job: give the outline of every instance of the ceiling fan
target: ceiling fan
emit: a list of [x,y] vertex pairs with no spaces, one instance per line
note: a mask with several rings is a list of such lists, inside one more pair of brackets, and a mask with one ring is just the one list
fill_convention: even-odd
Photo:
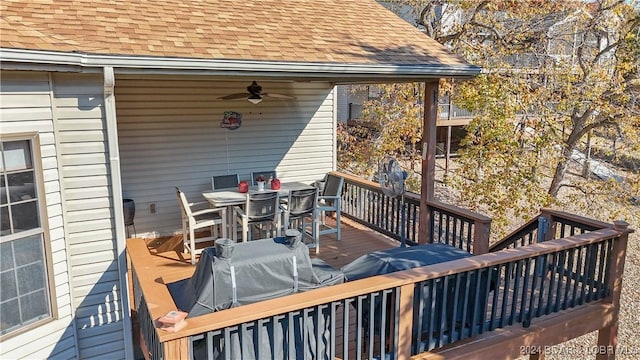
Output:
[[235,93],[220,97],[217,99],[226,100],[238,99],[246,97],[248,101],[254,104],[258,104],[262,101],[264,97],[269,97],[283,99],[295,99],[295,97],[287,95],[272,93],[266,93],[262,92],[262,87],[256,81],[252,81],[251,85],[247,86],[247,93]]

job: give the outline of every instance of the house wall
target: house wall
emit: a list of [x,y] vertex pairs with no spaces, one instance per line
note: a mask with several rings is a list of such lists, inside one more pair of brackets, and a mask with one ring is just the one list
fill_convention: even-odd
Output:
[[124,321],[130,321],[124,315],[118,271],[116,244],[112,210],[111,192],[103,106],[103,83],[101,74],[16,72],[2,72],[2,115],[0,119],[3,133],[38,131],[40,135],[51,243],[58,314],[58,320],[23,334],[2,341],[0,358],[76,358],[88,359],[102,357],[108,354],[109,359],[125,359]]
[[[249,180],[251,171],[276,169],[281,181],[299,181],[311,183],[335,168],[335,147],[333,99],[333,88],[329,83],[315,82],[277,82],[257,79],[265,92],[294,95],[297,100],[277,100],[269,97],[256,106],[245,99],[223,101],[215,98],[232,93],[243,92],[251,80],[203,80],[179,78],[143,79],[121,76],[116,79],[115,95],[122,176],[123,197],[133,199],[136,205],[135,226],[138,236],[156,236],[173,234],[181,229],[179,208],[175,193],[176,186],[183,190],[190,202],[203,201],[202,192],[211,189],[211,176],[238,173],[241,179]],[[220,125],[224,111],[242,112],[242,126],[235,130],[222,129]],[[150,212],[150,204],[155,205],[155,213]]]

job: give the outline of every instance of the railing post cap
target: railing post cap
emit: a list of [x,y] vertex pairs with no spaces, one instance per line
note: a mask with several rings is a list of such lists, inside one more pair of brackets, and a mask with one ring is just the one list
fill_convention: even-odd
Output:
[[626,221],[622,220],[616,220],[618,221],[614,221],[614,229],[619,230],[625,230],[627,229],[629,225]]

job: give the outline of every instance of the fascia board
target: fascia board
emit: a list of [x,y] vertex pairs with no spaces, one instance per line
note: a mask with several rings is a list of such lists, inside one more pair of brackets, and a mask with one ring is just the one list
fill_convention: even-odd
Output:
[[0,48],[0,63],[5,62],[75,66],[86,68],[102,68],[106,66],[113,67],[116,73],[127,74],[139,73],[146,74],[178,74],[187,72],[196,75],[222,75],[253,76],[257,75],[268,76],[283,76],[321,78],[351,77],[360,78],[364,76],[375,76],[387,78],[398,77],[402,78],[413,77],[421,78],[428,77],[471,77],[480,73],[481,68],[473,65],[457,65],[433,64],[417,65],[322,63],[292,62],[277,62],[246,60],[218,60],[160,57],[119,56],[27,50],[20,49]]

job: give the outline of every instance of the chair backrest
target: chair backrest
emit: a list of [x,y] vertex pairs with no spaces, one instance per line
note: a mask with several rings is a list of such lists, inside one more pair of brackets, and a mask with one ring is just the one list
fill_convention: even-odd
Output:
[[341,195],[344,179],[340,177],[328,174],[325,182],[322,194],[324,196],[337,196]]
[[212,179],[212,189],[230,188],[234,187],[238,187],[239,183],[239,178],[238,174],[231,174],[227,175],[213,176]]
[[279,202],[278,191],[263,191],[265,192],[248,193],[247,196],[245,211],[249,222],[254,222],[271,221],[275,219],[278,213]]
[[181,208],[181,215],[184,217],[182,218],[191,217],[191,210],[188,202],[185,195],[184,194],[178,187],[175,187],[178,201]]
[[307,189],[295,190],[290,190],[287,205],[287,210],[289,213],[289,218],[294,218],[307,215],[313,213],[316,207],[317,202],[318,190],[317,188],[311,188]]
[[256,178],[261,175],[265,178],[265,183],[269,184],[271,180],[277,178],[277,174],[275,170],[271,170],[273,171],[261,171],[251,172],[252,185],[257,185],[257,183]]

